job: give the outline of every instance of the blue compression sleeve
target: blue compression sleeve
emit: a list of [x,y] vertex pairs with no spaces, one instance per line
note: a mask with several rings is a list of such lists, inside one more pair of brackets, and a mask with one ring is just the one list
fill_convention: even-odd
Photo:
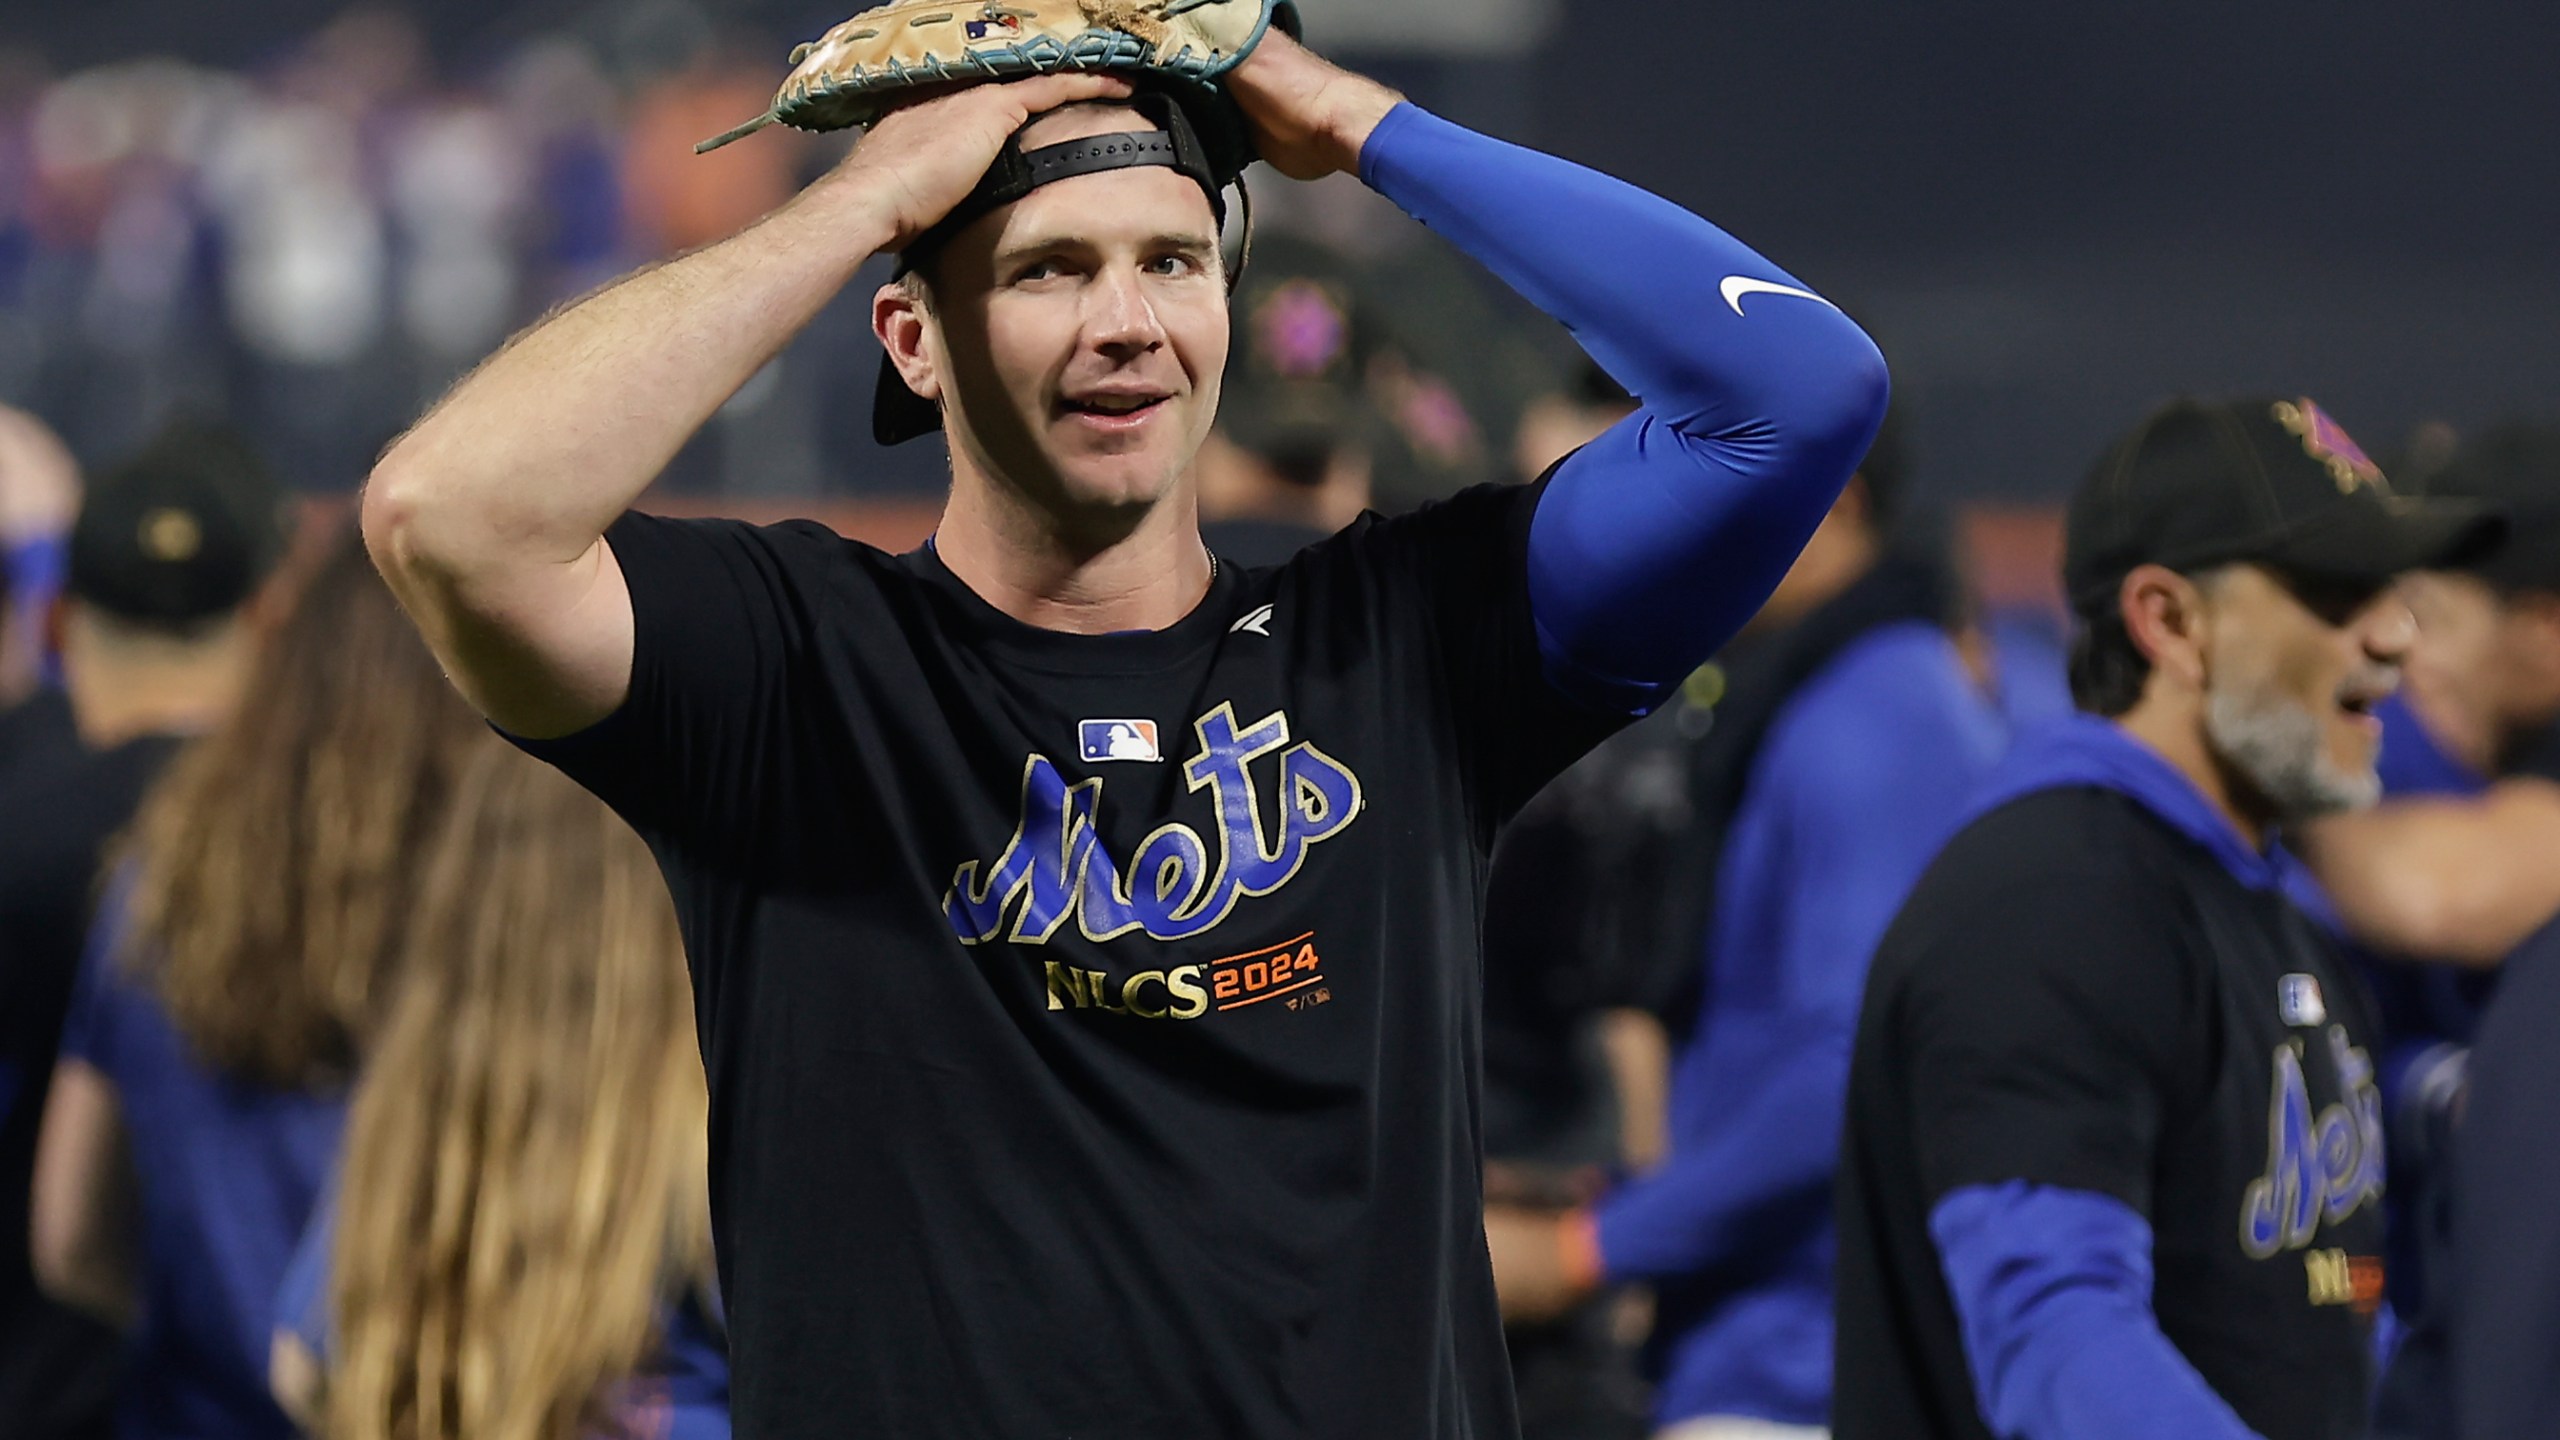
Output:
[[1578,165],[1478,135],[1405,104],[1380,124],[1362,152],[1362,179],[1571,329],[1592,357],[1643,401],[1642,411],[1564,463],[1550,484],[1532,528],[1528,586],[1549,677],[1576,697],[1622,711],[1651,709],[1761,606],[1864,455],[1882,418],[1887,388],[1882,356],[1846,316],[1709,223],[1656,196]]
[[1953,1190],[1932,1210],[1929,1225],[1961,1324],[1965,1349],[1985,1421],[2003,1440],[2259,1440],[2162,1333],[2150,1307],[2152,1234],[2144,1218],[2115,1198],[2090,1192],[2012,1182]]

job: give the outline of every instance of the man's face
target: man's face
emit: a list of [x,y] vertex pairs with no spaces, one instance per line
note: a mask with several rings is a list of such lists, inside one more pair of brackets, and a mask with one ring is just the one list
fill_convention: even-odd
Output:
[[2411,696],[2435,739],[2479,771],[2494,771],[2511,746],[2560,718],[2560,597],[2536,589],[2505,593],[2475,576],[2451,572],[2424,572],[2408,577],[2402,585],[2418,622],[2420,638],[2411,655],[2407,672]]
[[[1229,341],[1229,316],[1214,215],[1200,185],[1171,168],[1142,167],[1081,176],[1053,183],[978,221],[952,240],[935,263],[931,347],[957,447],[980,470],[1063,516],[1097,517],[1151,507],[1178,487],[1214,419]],[[1075,106],[1035,120],[1020,139],[1025,151],[1084,137],[1154,128],[1124,106]]]
[[2503,721],[2502,607],[2495,589],[2475,577],[2453,573],[2423,572],[2406,577],[2402,588],[2417,622],[2419,636],[2406,666],[2409,699],[2435,741],[2474,769],[2485,772],[2495,764]]
[[2235,565],[2215,574],[2203,586],[2212,623],[2206,655],[2205,719],[2208,742],[2219,758],[2262,796],[2280,819],[2295,821],[2374,803],[2381,791],[2375,767],[2382,730],[2371,709],[2395,689],[2416,629],[2407,605],[2395,589],[2344,591],[2291,582],[2255,565]]

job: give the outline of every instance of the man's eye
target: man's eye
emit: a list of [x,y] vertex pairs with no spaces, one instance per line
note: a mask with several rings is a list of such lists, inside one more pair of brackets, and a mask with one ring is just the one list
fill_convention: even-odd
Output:
[[1197,262],[1187,255],[1177,254],[1167,254],[1156,258],[1149,266],[1150,273],[1162,276],[1179,276],[1193,273],[1199,268]]
[[1053,258],[1028,263],[1016,275],[1016,283],[1049,279],[1064,273],[1064,266]]

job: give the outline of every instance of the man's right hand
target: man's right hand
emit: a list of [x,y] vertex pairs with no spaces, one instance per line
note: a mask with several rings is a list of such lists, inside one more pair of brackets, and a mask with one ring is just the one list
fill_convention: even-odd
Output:
[[892,238],[885,249],[901,251],[966,200],[1011,137],[1037,115],[1077,102],[1125,99],[1134,92],[1126,80],[1101,74],[1053,74],[1004,83],[975,85],[906,104],[875,122],[821,187],[854,197]]

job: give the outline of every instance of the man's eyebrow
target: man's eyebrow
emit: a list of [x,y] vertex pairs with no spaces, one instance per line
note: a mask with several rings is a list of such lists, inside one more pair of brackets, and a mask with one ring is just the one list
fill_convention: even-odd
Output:
[[[994,257],[999,264],[1012,263],[1038,255],[1063,252],[1091,252],[1107,248],[1107,243],[1090,236],[1067,233],[1030,236],[1003,246]],[[1218,249],[1218,239],[1200,231],[1163,232],[1140,243],[1140,248],[1149,251],[1173,251],[1189,254],[1206,254]]]

